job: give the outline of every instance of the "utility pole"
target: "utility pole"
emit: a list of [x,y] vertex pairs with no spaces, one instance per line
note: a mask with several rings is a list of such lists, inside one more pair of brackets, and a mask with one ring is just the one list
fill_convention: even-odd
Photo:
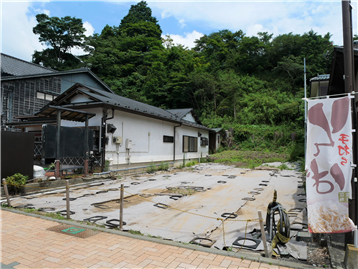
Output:
[[[349,93],[354,92],[354,79],[353,42],[352,31],[351,4],[351,0],[342,0],[342,14],[343,36],[343,44],[344,48],[343,52],[344,56],[344,77],[345,93]],[[358,215],[356,211],[358,210],[357,203],[357,182],[356,182],[358,171],[356,167],[354,170],[352,184],[352,200],[349,200],[349,217],[354,221],[356,225],[358,224],[357,215]],[[357,138],[358,133],[357,126],[356,94],[354,95],[352,107],[353,117],[353,129],[357,130],[353,135],[353,162],[357,164]],[[349,233],[346,233],[346,244],[353,243],[353,232]]]

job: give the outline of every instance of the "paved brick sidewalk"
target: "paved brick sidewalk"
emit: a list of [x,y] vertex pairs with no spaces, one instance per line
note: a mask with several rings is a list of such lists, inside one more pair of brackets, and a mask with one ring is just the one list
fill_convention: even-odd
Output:
[[47,230],[49,228],[60,224],[57,222],[1,210],[1,263],[9,268],[263,268],[279,268],[283,269],[288,267],[277,266],[230,257],[168,245],[102,232],[84,239]]

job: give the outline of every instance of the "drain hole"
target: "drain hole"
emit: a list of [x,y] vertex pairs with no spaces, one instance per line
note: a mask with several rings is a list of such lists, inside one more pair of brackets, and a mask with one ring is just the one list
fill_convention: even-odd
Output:
[[87,187],[91,187],[104,185],[104,183],[97,183],[93,184],[91,184]]
[[245,240],[245,237],[238,237],[233,243],[233,245],[239,246],[243,246],[247,248],[256,249],[260,243],[261,241],[262,240],[251,238],[246,238]]
[[181,182],[181,184],[190,184],[190,182]]
[[93,204],[94,207],[102,209],[109,209],[110,207],[106,205],[97,204]]
[[41,207],[43,208],[39,208],[38,211],[47,212],[51,211],[55,211],[56,209],[52,207]]
[[307,201],[307,200],[303,198],[304,199],[299,199],[299,202],[306,203]]
[[303,193],[299,193],[298,196],[307,196]]
[[93,216],[95,217],[92,217],[88,218],[82,220],[84,221],[93,222],[93,223],[97,221],[102,220],[107,218],[107,216]]
[[147,181],[156,181],[156,179],[154,178],[152,178]]
[[223,213],[221,216],[221,217],[226,218],[233,219],[237,217],[237,214],[233,213]]
[[31,209],[35,209],[35,208],[33,204],[27,204],[23,205],[20,205],[13,208],[24,208]]
[[[107,220],[106,223],[107,226],[112,229],[113,228],[118,228],[120,225],[119,226],[120,222],[118,219],[110,219],[112,220]],[[126,225],[126,222],[122,221],[122,225]]]
[[109,190],[104,190],[96,192],[96,194],[105,193],[109,192],[107,191]]
[[262,180],[263,183],[268,183],[270,182],[266,180]]
[[132,182],[131,185],[137,185],[141,183],[138,182]]
[[225,181],[219,181],[216,183],[221,183],[225,184],[227,182]]
[[166,209],[170,207],[170,206],[167,205],[162,203],[157,203],[153,205],[155,206],[162,209]]
[[294,208],[287,210],[290,212],[298,212],[298,213],[302,211],[304,209],[302,208]]
[[188,243],[200,245],[201,246],[210,248],[216,241],[206,238],[204,238],[198,237],[193,239]]
[[[67,215],[67,210],[62,210],[60,211],[56,212],[60,214],[63,215]],[[76,213],[73,211],[69,211],[70,215],[72,215]]]
[[298,188],[303,188],[304,186],[303,185],[299,185]]
[[118,191],[118,188],[111,188],[109,189],[107,190],[109,191]]
[[231,175],[227,177],[231,179],[233,178],[237,178],[236,177],[235,175]]
[[243,200],[252,201],[257,200],[255,198],[249,197],[245,197],[241,199]]
[[254,190],[259,191],[263,191],[265,189],[263,188],[254,188]]
[[213,176],[211,174],[207,174],[204,176]]
[[[78,198],[69,198],[69,201],[73,201],[77,199]],[[66,200],[66,198],[61,199],[64,200]]]
[[267,186],[267,184],[260,183],[259,186]]
[[261,193],[259,192],[253,191],[251,191],[249,192],[247,193],[250,194],[257,195]]

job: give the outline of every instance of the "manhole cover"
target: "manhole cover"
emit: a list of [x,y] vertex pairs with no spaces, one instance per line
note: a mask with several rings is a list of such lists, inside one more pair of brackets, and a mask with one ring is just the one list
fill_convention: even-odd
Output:
[[77,237],[80,238],[87,238],[96,234],[100,232],[99,231],[95,231],[90,229],[86,229],[84,228],[71,225],[68,225],[62,224],[52,227],[51,227],[46,230],[57,232],[59,233]]

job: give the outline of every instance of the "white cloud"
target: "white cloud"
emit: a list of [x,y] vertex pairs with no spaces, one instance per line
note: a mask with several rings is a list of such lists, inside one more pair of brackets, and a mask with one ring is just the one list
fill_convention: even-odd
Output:
[[[84,34],[87,36],[89,36],[93,35],[95,28],[87,21],[83,23],[83,26],[86,30]],[[71,53],[74,55],[80,55],[89,54],[86,52],[84,52],[84,50],[78,47],[76,47],[71,49]]]
[[[193,48],[195,45],[194,41],[201,38],[204,35],[194,30],[193,32],[189,33],[185,33],[185,36],[179,35],[170,35],[171,39],[173,39],[173,43],[176,45],[178,45],[179,44],[185,46],[183,47]],[[161,37],[165,37],[164,35]]]
[[[10,55],[27,61],[31,61],[33,52],[36,50],[42,50],[46,46],[42,46],[38,40],[38,36],[32,33],[32,29],[37,23],[35,16],[27,16],[32,3],[26,2],[2,2],[1,23],[1,52],[5,53]],[[39,13],[49,13],[49,10],[39,10]]]
[[[233,31],[243,30],[248,36],[256,35],[255,31],[266,31],[275,35],[288,33],[301,34],[313,30],[322,36],[329,32],[333,35],[332,39],[336,45],[342,45],[342,20],[341,1],[337,0],[323,1],[290,1],[286,0],[268,1],[242,1],[238,0],[221,2],[217,0],[213,1],[209,0],[192,2],[188,1],[168,0],[161,2],[152,1],[148,0],[150,7],[162,13],[162,19],[172,16],[178,20],[184,20],[187,25],[186,29],[193,23],[214,31],[225,29]],[[352,13],[354,33],[357,34],[357,0],[351,2],[356,8]]]
[[87,21],[83,23],[83,26],[86,30],[84,34],[88,37],[89,36],[93,35],[95,29],[94,28],[88,21]]
[[180,28],[184,28],[186,26],[185,21],[184,19],[180,19],[179,22],[179,24]]

